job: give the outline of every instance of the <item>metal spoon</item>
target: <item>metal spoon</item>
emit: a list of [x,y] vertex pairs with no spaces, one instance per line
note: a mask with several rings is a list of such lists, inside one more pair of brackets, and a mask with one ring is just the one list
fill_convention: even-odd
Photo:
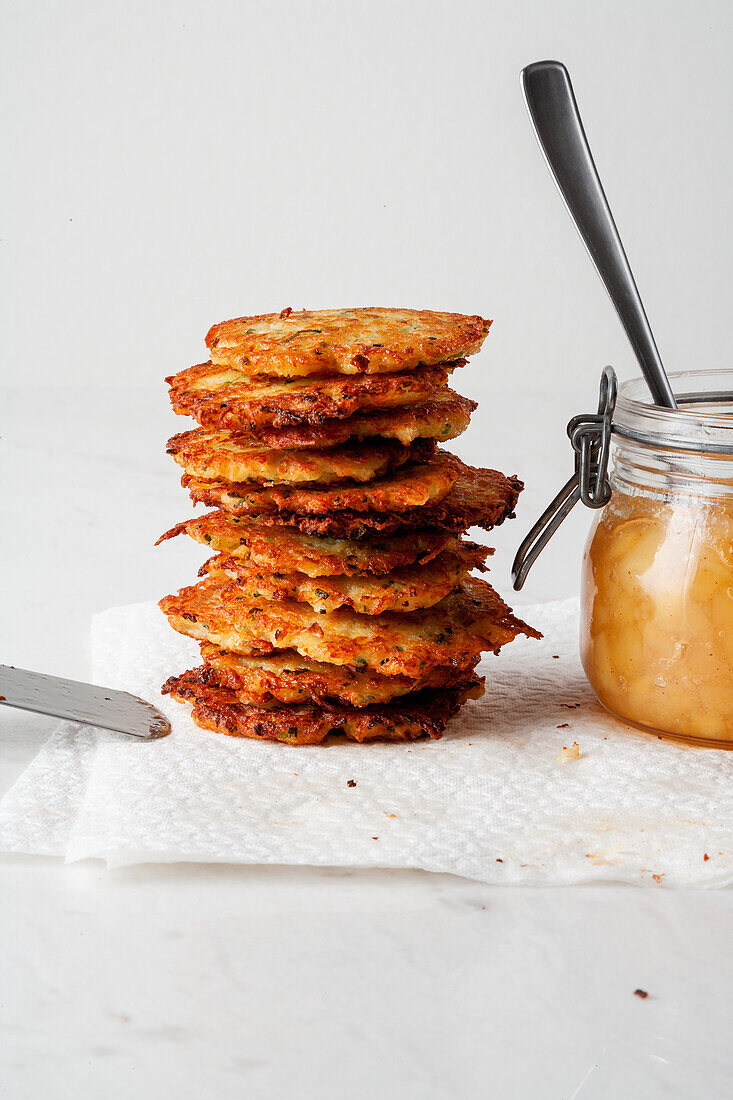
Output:
[[522,86],[527,106],[540,146],[569,212],[611,299],[632,346],[655,403],[676,410],[677,404],[661,359],[625,252],[598,175],[583,127],[567,69],[559,61],[543,61],[527,66],[521,73]]

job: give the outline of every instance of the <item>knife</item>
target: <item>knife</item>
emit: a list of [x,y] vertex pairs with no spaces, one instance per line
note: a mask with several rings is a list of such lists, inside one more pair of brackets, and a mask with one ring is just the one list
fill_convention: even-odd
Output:
[[0,664],[0,705],[41,713],[150,740],[167,736],[171,731],[170,723],[158,709],[151,704],[129,693],[7,666]]

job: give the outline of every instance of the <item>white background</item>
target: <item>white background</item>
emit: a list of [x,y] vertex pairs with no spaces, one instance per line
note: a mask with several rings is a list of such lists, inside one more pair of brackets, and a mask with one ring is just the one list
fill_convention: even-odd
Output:
[[519,91],[519,72],[527,62],[557,56],[569,66],[594,152],[669,370],[728,364],[731,240],[728,208],[733,182],[730,67],[731,3],[626,0],[562,2],[335,2],[331,3],[43,2],[4,3],[2,79],[6,106],[3,253],[10,279],[3,307],[3,359],[13,378],[36,384],[156,386],[161,376],[204,357],[203,334],[216,319],[284,307],[385,304],[479,312],[497,323],[469,386],[486,402],[479,424],[492,428],[492,380],[507,374],[540,405],[544,394],[559,389],[572,409],[591,398],[600,366],[611,360],[624,375],[635,369],[622,335],[556,194],[531,132]]
[[[728,210],[733,184],[731,54],[733,4],[668,0],[452,2],[124,2],[4,2],[1,71],[5,108],[2,190],[2,376],[7,385],[76,388],[82,404],[91,387],[140,387],[157,413],[136,457],[150,470],[161,468],[161,442],[183,424],[168,415],[162,377],[205,358],[203,335],[215,320],[285,307],[390,304],[482,313],[495,321],[484,350],[455,383],[482,403],[458,449],[470,461],[519,473],[527,483],[516,525],[502,533],[495,570],[497,586],[506,588],[511,557],[521,536],[566,478],[572,457],[563,430],[571,414],[595,409],[599,371],[610,361],[624,378],[636,372],[633,355],[539,154],[520,94],[518,73],[527,62],[555,56],[568,63],[594,153],[669,370],[728,366],[732,239]],[[556,540],[525,590],[528,600],[572,593],[588,517],[578,513]],[[159,593],[162,574],[151,577],[140,545],[130,543],[131,587],[112,580],[107,604]],[[186,504],[170,467],[165,522],[177,520]],[[104,414],[104,430],[127,434],[121,407],[112,401]],[[73,575],[85,576],[89,563],[82,553]]]
[[[162,377],[204,358],[203,335],[214,320],[285,307],[384,304],[479,312],[496,320],[483,352],[455,381],[458,389],[482,401],[471,428],[453,448],[470,461],[521,473],[527,484],[516,522],[499,530],[492,580],[508,596],[508,564],[522,534],[568,474],[567,418],[595,407],[599,369],[610,361],[624,378],[636,373],[630,350],[542,162],[521,100],[518,71],[530,61],[557,56],[570,70],[590,141],[668,370],[729,366],[730,232],[733,4],[702,2],[270,3],[4,2],[0,35],[3,118],[0,445],[0,661],[83,678],[88,675],[88,616],[106,606],[157,597],[190,581],[202,557],[192,545],[150,546],[158,533],[190,511],[163,440],[184,425],[168,412]],[[587,1098],[723,1096],[730,1069],[729,895],[603,889],[511,890],[428,875],[187,867],[118,872],[7,858],[0,860],[0,940],[4,944],[0,1092],[12,1098],[279,1096]],[[577,512],[541,559],[522,599],[549,599],[574,593],[587,517]],[[0,792],[28,763],[51,723],[0,710]],[[652,991],[647,1001],[632,997],[637,984]]]

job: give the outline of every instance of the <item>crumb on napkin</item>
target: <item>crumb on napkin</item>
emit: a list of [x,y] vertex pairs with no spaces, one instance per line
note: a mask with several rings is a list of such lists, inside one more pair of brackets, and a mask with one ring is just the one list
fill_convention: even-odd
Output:
[[563,764],[571,760],[579,759],[580,752],[579,747],[577,742],[573,742],[572,747],[563,746],[562,751],[557,755],[556,761]]

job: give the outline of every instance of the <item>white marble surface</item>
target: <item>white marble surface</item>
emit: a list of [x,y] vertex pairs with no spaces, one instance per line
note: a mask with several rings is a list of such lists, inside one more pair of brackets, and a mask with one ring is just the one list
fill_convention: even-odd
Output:
[[[456,878],[418,873],[180,865],[107,872],[97,863],[66,866],[48,860],[0,856],[0,1095],[18,1100],[51,1096],[57,1100],[265,1097],[446,1098],[597,1098],[723,1097],[730,1088],[731,894],[611,887],[538,889],[489,887]],[[2,391],[1,491],[0,661],[82,678],[88,675],[88,616],[103,607],[154,597],[190,581],[201,552],[180,540],[152,552],[156,534],[187,513],[187,503],[160,445],[171,423],[161,389],[85,392]],[[490,425],[493,463],[519,469],[531,482],[517,521],[499,534],[494,579],[505,592],[511,553],[532,517],[565,476],[566,456],[560,443],[550,458],[532,441],[547,416],[558,434],[571,411],[547,400],[519,424],[486,414],[460,443],[463,456],[480,461]],[[585,516],[577,515],[555,542],[527,589],[526,600],[568,595],[574,590]],[[53,723],[0,709],[0,790],[5,790],[30,760]]]

